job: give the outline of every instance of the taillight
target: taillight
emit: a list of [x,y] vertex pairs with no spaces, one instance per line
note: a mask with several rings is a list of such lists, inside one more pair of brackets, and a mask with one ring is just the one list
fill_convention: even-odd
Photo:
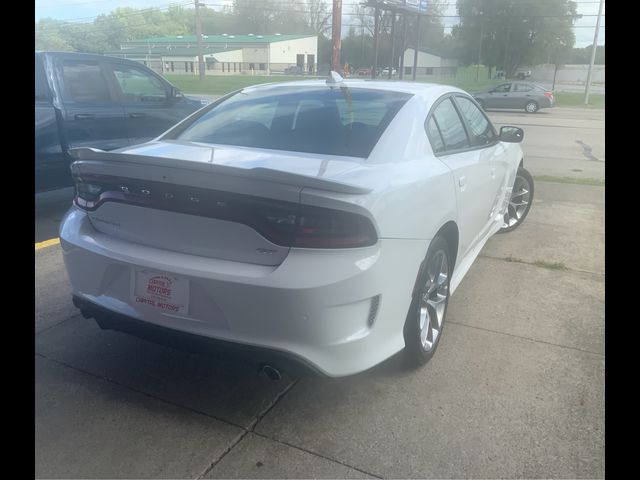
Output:
[[551,92],[545,92],[544,95],[552,100],[553,100],[554,96],[553,98],[553,93]]
[[226,192],[141,180],[99,175],[74,176],[76,187],[75,205],[91,212],[107,201],[116,202],[240,223],[250,226],[274,244],[284,246],[306,248],[350,248],[370,246],[377,242],[377,235],[373,224],[367,217],[354,213]]

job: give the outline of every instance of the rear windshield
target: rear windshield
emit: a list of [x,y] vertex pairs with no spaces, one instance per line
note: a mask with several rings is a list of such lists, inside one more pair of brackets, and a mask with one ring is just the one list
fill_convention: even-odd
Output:
[[176,134],[173,138],[188,141],[261,148],[367,158],[384,130],[411,95],[406,93],[359,88],[299,87],[275,86],[270,88],[252,91],[242,91],[217,105]]

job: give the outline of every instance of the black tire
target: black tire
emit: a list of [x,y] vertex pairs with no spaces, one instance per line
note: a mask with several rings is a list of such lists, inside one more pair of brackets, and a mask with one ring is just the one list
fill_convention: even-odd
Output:
[[525,104],[525,105],[524,109],[526,113],[534,113],[538,111],[539,107],[536,101],[530,101]]
[[[427,254],[420,267],[420,271],[413,292],[413,296],[405,322],[404,328],[405,350],[404,348],[405,361],[408,368],[415,369],[425,364],[433,357],[442,336],[448,306],[451,274],[453,270],[448,242],[442,236],[436,235],[430,244]],[[431,268],[434,262],[438,263],[443,253],[447,264],[447,273],[446,280],[433,292],[438,296],[442,296],[445,291],[444,299],[439,301],[445,306],[438,309],[442,311],[441,320],[438,325],[437,336],[433,339],[434,332],[430,329],[432,344],[428,349],[422,344],[421,311],[426,307],[436,322],[439,317],[434,309],[424,306],[423,297],[423,291],[427,288],[428,282],[432,281],[431,274],[437,269]],[[425,337],[428,343],[428,333]]]
[[530,173],[522,167],[519,167],[514,182],[514,190],[519,183],[519,178],[528,184],[528,194],[526,207],[517,216],[517,221],[510,225],[510,220],[513,216],[515,207],[512,207],[512,203],[511,200],[521,200],[523,199],[517,194],[521,192],[512,191],[512,197],[509,202],[508,211],[505,215],[505,219],[504,226],[497,233],[507,233],[514,230],[523,223],[531,208],[534,196],[534,182]]

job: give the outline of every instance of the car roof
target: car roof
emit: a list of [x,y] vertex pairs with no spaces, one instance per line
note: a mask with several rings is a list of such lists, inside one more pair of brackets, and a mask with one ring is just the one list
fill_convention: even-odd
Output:
[[64,58],[70,58],[80,60],[106,61],[113,62],[125,63],[140,66],[145,66],[133,60],[107,55],[86,53],[59,51],[37,51],[36,49],[35,54],[38,56],[46,56]]
[[326,79],[319,79],[315,80],[301,80],[282,82],[269,83],[245,87],[243,91],[252,91],[272,88],[273,87],[328,87],[345,86],[351,88],[359,88],[408,93],[427,99],[435,99],[448,92],[457,92],[469,95],[469,93],[459,88],[447,85],[404,81],[389,81],[366,79],[346,79],[342,82],[337,84],[327,84]]

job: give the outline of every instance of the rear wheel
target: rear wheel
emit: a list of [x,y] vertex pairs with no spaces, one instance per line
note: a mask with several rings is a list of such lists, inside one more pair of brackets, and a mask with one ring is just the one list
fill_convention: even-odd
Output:
[[506,213],[505,213],[503,226],[498,233],[506,233],[514,230],[522,223],[528,214],[532,204],[534,192],[534,183],[531,174],[525,169],[520,167],[517,172]]
[[436,236],[432,241],[420,271],[413,297],[405,323],[404,331],[405,343],[405,356],[409,367],[416,368],[426,363],[434,354],[441,337],[448,306],[450,279],[453,266],[451,260],[448,243],[442,236]]
[[539,108],[537,103],[535,101],[531,101],[525,104],[525,111],[528,113],[535,113],[538,109]]

